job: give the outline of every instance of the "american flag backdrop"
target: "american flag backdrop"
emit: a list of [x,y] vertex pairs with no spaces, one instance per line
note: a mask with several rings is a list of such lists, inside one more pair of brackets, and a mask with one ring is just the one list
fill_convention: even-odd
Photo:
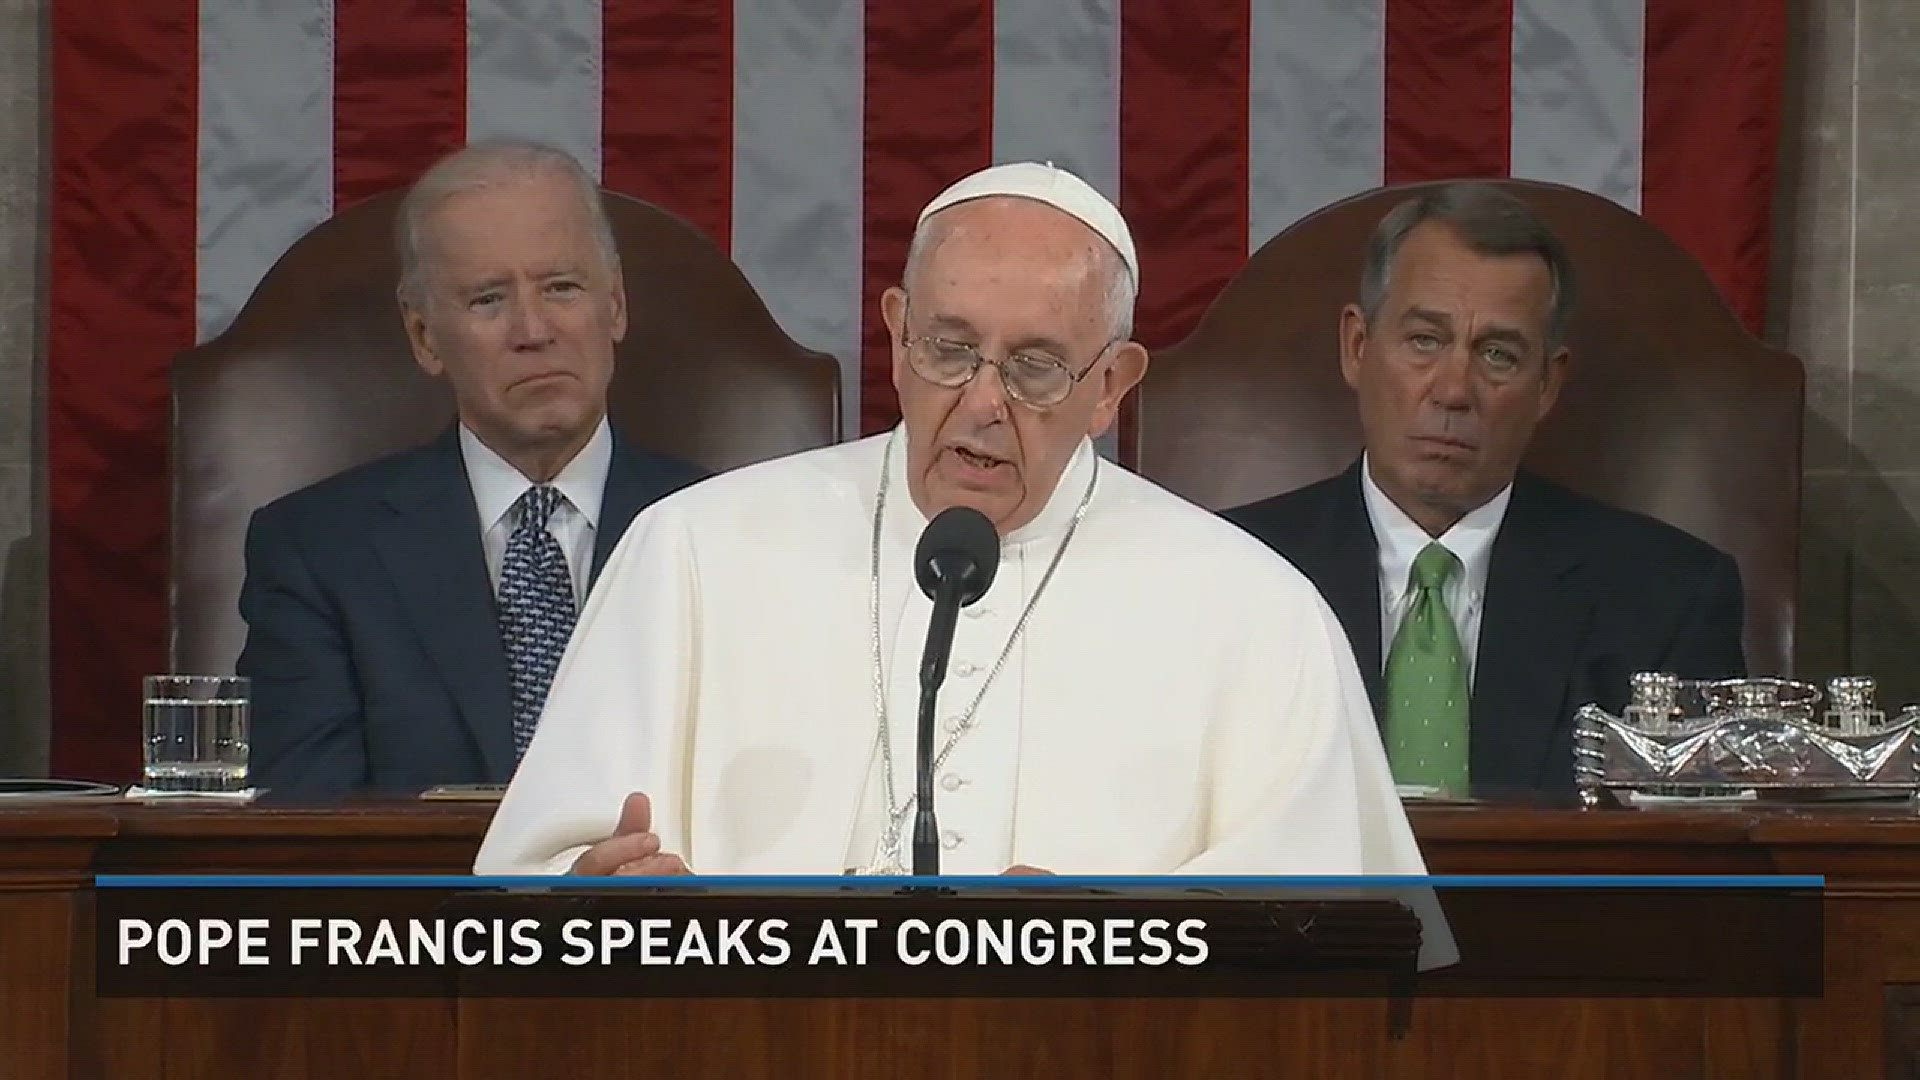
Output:
[[1251,251],[1315,207],[1387,182],[1502,175],[1569,182],[1641,211],[1700,259],[1750,327],[1762,319],[1785,36],[1785,0],[54,0],[48,400],[54,771],[123,779],[138,772],[138,677],[166,664],[168,361],[177,350],[219,333],[288,244],[337,208],[405,183],[437,155],[471,138],[503,133],[538,136],[572,150],[609,187],[680,212],[730,251],[793,338],[841,358],[851,435],[893,420],[876,295],[897,277],[916,209],[954,177],[997,160],[1044,159],[1072,168],[1119,201],[1136,231],[1144,268],[1138,336],[1151,347],[1176,342]]

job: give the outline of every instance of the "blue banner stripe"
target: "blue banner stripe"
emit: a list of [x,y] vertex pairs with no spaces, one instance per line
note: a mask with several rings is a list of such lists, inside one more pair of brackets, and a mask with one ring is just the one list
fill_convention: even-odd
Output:
[[1042,877],[970,876],[932,877],[800,876],[581,877],[577,876],[349,875],[174,875],[100,874],[94,878],[97,888],[464,889],[608,890],[813,889],[890,890],[910,885],[971,889],[1129,889],[1194,890],[1299,888],[1310,889],[1394,889],[1417,888],[1478,889],[1816,889],[1825,887],[1823,875],[1526,875],[1165,877],[1119,876]]

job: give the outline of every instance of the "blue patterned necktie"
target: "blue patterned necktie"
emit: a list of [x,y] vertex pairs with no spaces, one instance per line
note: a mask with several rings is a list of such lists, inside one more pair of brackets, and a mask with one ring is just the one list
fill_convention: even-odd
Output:
[[499,580],[498,621],[509,670],[513,709],[513,732],[517,762],[525,753],[533,737],[552,680],[565,649],[576,618],[572,581],[564,551],[545,526],[564,496],[554,487],[542,485],[529,488],[517,502],[518,520],[506,546]]

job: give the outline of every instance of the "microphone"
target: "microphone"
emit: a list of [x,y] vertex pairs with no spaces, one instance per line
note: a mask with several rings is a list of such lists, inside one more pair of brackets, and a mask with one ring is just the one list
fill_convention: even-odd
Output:
[[939,875],[939,839],[933,804],[934,717],[938,690],[945,678],[959,610],[979,600],[988,591],[996,575],[1000,556],[1000,538],[988,517],[973,508],[955,506],[941,512],[929,523],[918,543],[914,561],[916,581],[934,604],[919,673],[920,693],[917,734],[916,809],[913,838],[913,875]]

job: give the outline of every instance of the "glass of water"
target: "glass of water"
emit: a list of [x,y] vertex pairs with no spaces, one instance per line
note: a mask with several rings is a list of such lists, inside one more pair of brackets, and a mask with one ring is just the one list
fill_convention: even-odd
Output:
[[144,758],[143,787],[155,791],[239,792],[248,788],[250,680],[241,676],[156,675],[144,679]]

